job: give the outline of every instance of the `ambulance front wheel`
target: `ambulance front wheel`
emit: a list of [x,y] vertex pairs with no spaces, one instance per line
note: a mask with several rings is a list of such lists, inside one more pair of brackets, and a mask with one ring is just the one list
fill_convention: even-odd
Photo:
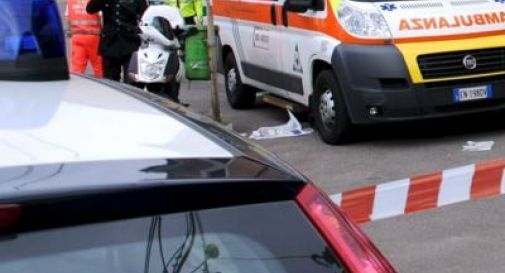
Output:
[[225,63],[225,86],[227,98],[229,103],[232,108],[237,109],[244,109],[251,108],[254,106],[256,98],[256,92],[254,88],[250,86],[246,85],[242,83],[240,75],[235,58],[233,53],[229,53],[226,58]]
[[343,99],[343,96],[336,79],[331,70],[324,70],[316,78],[314,89],[314,97],[311,109],[318,132],[322,140],[327,143],[333,145],[345,143],[348,139],[351,127],[351,124],[347,108]]

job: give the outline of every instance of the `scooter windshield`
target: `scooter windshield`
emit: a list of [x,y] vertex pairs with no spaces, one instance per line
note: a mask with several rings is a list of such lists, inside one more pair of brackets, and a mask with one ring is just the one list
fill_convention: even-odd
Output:
[[174,39],[174,33],[169,21],[162,17],[154,17],[152,22],[152,26],[158,30],[161,34],[167,38],[167,39],[172,40]]
[[66,60],[65,39],[57,5],[53,0],[0,0],[0,80],[32,81],[47,80],[59,80],[68,78],[68,68]]

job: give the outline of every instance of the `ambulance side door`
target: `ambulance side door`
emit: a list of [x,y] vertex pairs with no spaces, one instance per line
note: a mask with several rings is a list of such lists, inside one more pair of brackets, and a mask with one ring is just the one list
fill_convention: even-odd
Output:
[[279,15],[275,14],[279,4],[278,1],[268,0],[241,0],[232,12],[237,19],[234,31],[235,42],[239,57],[243,75],[243,82],[273,93],[284,96],[285,92],[279,87],[280,83],[277,77],[272,76],[282,71],[280,56],[281,47],[280,42],[281,35],[279,31],[283,28],[276,22]]
[[326,42],[327,37],[318,30],[325,27],[328,11],[324,0],[320,0],[317,10],[309,9],[308,11],[299,13],[287,11],[284,6],[282,14],[281,47],[281,51],[282,69],[286,77],[285,81],[291,83],[286,88],[288,98],[308,106],[308,91],[312,89],[311,61],[314,56],[320,54],[321,48]]

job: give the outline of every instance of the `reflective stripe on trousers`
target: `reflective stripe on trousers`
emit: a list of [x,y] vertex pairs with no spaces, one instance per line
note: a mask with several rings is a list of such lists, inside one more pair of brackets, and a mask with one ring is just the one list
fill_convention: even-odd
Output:
[[81,34],[84,35],[98,35],[100,34],[100,30],[72,30],[71,33],[73,35]]
[[70,23],[73,26],[96,26],[101,27],[101,20],[71,20]]

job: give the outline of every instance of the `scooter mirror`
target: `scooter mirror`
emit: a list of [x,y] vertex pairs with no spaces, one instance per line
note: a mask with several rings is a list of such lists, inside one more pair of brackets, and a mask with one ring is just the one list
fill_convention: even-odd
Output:
[[176,34],[177,36],[180,40],[184,40],[188,37],[193,36],[199,33],[197,28],[192,26],[184,30],[178,34],[177,33],[178,32],[176,29]]
[[198,30],[197,28],[192,26],[193,27],[189,27],[186,31],[184,35],[186,37],[194,36],[194,35],[198,34]]

